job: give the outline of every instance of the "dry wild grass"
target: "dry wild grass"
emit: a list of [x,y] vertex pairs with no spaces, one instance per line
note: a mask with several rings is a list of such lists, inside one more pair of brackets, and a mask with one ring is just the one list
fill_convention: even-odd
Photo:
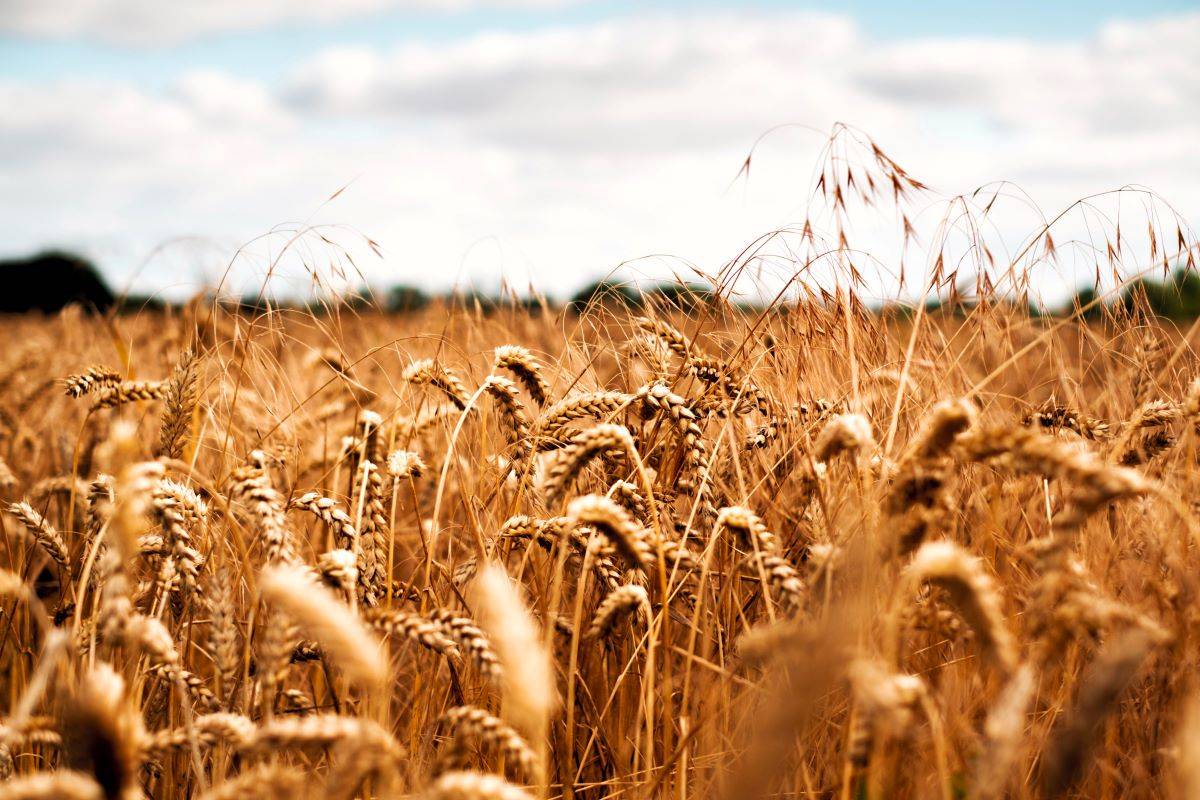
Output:
[[[719,300],[681,312],[437,309],[418,315],[274,312],[251,318],[201,304],[163,315],[102,320],[77,314],[6,320],[0,379],[0,568],[0,798],[314,798],[1193,797],[1200,784],[1198,438],[1200,395],[1197,331],[1163,325],[1135,308],[1094,321],[1033,319],[992,297],[961,315],[871,316],[850,286],[779,309],[748,311]],[[901,197],[924,189],[879,152],[870,171],[850,175],[832,158],[818,188],[840,222],[848,191]],[[1049,229],[1034,249],[1047,258]]]

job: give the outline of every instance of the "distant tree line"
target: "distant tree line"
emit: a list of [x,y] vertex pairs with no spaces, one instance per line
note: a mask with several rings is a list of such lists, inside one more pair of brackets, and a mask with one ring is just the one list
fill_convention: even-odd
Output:
[[115,301],[114,295],[91,263],[82,257],[65,252],[49,251],[30,257],[0,261],[0,277],[3,281],[4,291],[0,293],[0,313],[13,313],[33,311],[55,312],[74,302],[86,308],[105,311],[111,308]]
[[[0,273],[7,291],[0,293],[0,313],[55,312],[76,303],[86,310],[128,312],[166,309],[168,302],[156,296],[114,294],[89,259],[66,251],[47,251],[29,257],[0,260]],[[1114,298],[1097,303],[1098,293],[1093,287],[1082,288],[1063,307],[1050,312],[1032,305],[1028,308],[1031,315],[1080,313],[1086,318],[1096,318],[1108,312],[1140,308],[1161,317],[1178,320],[1200,317],[1200,275],[1180,267],[1161,279],[1139,278],[1127,284]],[[488,313],[504,309],[536,309],[557,304],[545,299],[471,291],[437,295],[410,285],[396,285],[379,294],[364,290],[337,298],[338,307],[361,310],[376,309],[399,314],[417,312],[435,303],[451,304]],[[614,280],[593,281],[565,303],[576,312],[588,307],[623,307],[635,310],[650,305],[690,311],[716,300],[711,288],[695,283],[667,282],[646,285]],[[305,308],[317,314],[328,310],[334,304],[320,299],[303,303],[252,296],[229,302],[249,312],[271,308]],[[970,308],[969,300],[950,306],[939,300],[929,300],[925,305],[927,312],[962,313]],[[888,315],[909,316],[916,310],[912,305],[892,303],[876,310]],[[763,308],[749,301],[739,304],[749,311]]]

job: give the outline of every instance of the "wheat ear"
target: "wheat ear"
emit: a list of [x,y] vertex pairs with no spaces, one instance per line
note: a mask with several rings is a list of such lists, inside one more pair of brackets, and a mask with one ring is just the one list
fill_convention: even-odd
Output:
[[460,653],[454,638],[447,635],[445,626],[420,615],[398,609],[388,609],[378,608],[368,610],[364,615],[364,621],[375,630],[390,637],[398,636],[413,641],[434,652],[456,659]]
[[543,376],[544,367],[527,348],[515,345],[503,345],[494,350],[494,365],[496,369],[506,369],[513,373],[536,403],[540,406],[546,403],[551,388]]
[[189,350],[181,356],[165,386],[163,396],[165,407],[160,425],[159,440],[157,450],[159,456],[170,459],[178,458],[182,455],[185,442],[185,435],[190,427],[198,401],[197,383],[198,379],[198,361],[194,352]]
[[538,782],[542,771],[536,753],[519,733],[502,720],[483,709],[473,706],[460,706],[448,710],[442,717],[455,740],[453,748],[472,741],[493,749],[502,754],[506,762],[516,766],[522,778]]
[[636,615],[644,619],[648,617],[650,610],[650,600],[645,588],[635,584],[628,584],[619,587],[606,595],[597,608],[586,636],[593,639],[608,638],[622,619]]
[[437,364],[431,359],[423,359],[412,363],[402,374],[402,381],[416,385],[429,385],[445,394],[458,409],[462,410],[467,407],[468,393],[464,385],[454,372],[447,368]]
[[869,420],[859,414],[840,414],[830,418],[823,427],[814,444],[814,459],[819,462],[825,462],[842,453],[854,455],[869,453],[874,446],[874,440]]
[[557,705],[558,699],[551,656],[547,651],[537,624],[528,610],[522,593],[501,566],[490,564],[481,569],[473,584],[473,594],[478,605],[481,625],[488,633],[505,668],[503,685],[506,699],[506,713],[516,726],[538,741],[545,735],[550,717]]
[[58,566],[64,576],[69,575],[69,553],[61,534],[37,511],[27,501],[9,504],[8,510],[25,528],[32,536],[37,543]]
[[653,562],[653,555],[644,530],[636,523],[622,507],[609,498],[599,495],[588,495],[574,499],[568,506],[567,515],[575,526],[589,526],[609,540],[632,567],[648,569]]
[[441,774],[425,791],[422,796],[428,800],[533,800],[534,795],[496,775],[485,773],[466,771],[452,771]]
[[100,785],[91,777],[81,772],[65,770],[50,772],[39,772],[10,779],[0,784],[0,800],[103,800],[106,796]]
[[1016,643],[1004,619],[999,592],[980,561],[950,541],[937,541],[924,544],[916,553],[908,569],[911,579],[917,584],[927,582],[944,588],[955,607],[966,620],[978,637],[983,654],[1003,675],[1008,676],[1015,670],[1018,660]]
[[636,458],[636,446],[628,429],[621,425],[609,424],[599,424],[577,434],[559,454],[557,459],[548,470],[543,485],[548,504],[555,504],[563,493],[594,458],[600,455],[618,451],[634,462]]
[[198,800],[287,800],[304,796],[307,783],[307,777],[299,772],[291,765],[274,763],[257,765],[244,770],[237,775],[213,787],[199,796]]
[[121,381],[121,374],[103,365],[95,365],[88,368],[81,373],[70,375],[63,381],[66,395],[77,399],[100,389],[118,385]]
[[230,499],[238,503],[244,508],[261,538],[267,563],[291,562],[296,559],[294,538],[286,523],[284,499],[272,485],[266,469],[266,455],[260,451],[253,451],[250,455],[248,464],[235,470],[231,477],[229,492]]
[[501,662],[488,637],[472,620],[447,609],[435,609],[427,615],[431,621],[441,627],[445,635],[466,652],[483,676],[494,683],[499,683],[505,673]]
[[354,615],[327,590],[314,582],[307,570],[296,566],[276,565],[267,568],[261,576],[260,587],[266,597],[285,611],[334,658],[351,680],[373,686],[381,685],[387,679],[388,669],[378,642]]
[[1161,641],[1161,637],[1142,629],[1131,629],[1107,643],[1083,678],[1075,704],[1055,729],[1047,746],[1044,762],[1043,785],[1049,796],[1060,796],[1069,790],[1082,775],[1087,766],[1102,720],[1111,712],[1122,694],[1132,681],[1146,658]]

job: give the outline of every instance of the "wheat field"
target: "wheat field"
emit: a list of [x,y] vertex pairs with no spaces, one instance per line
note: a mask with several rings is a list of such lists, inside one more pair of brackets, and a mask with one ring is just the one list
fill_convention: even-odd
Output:
[[1194,335],[1132,312],[1097,322],[1031,318],[1002,305],[896,321],[843,302],[755,313],[716,302],[685,312],[433,309],[421,315],[266,313],[254,317],[197,306],[173,314],[105,319],[78,314],[9,320],[0,394],[3,425],[3,714],[0,797],[841,797],[1195,797],[1200,790],[1200,706],[1195,702],[1196,466],[1200,396]]
[[[685,303],[655,299],[643,306],[451,303],[400,316],[337,303],[322,310],[232,307],[209,299],[144,313],[7,317],[0,366],[0,688],[0,798],[136,798],[718,798],[1200,798],[1200,696],[1197,684],[1199,325],[1163,322],[1136,293],[1124,304],[1099,298],[1062,316],[1033,315],[980,271],[972,304],[881,314],[862,301],[851,270],[848,286],[752,305],[723,288]],[[834,157],[820,176],[841,253],[853,175]],[[875,148],[876,176],[859,172],[857,192],[902,196],[925,188]],[[1055,256],[1049,224],[998,271]],[[963,283],[939,253],[929,287]],[[1195,249],[1179,228],[1177,261],[1191,265]],[[1149,264],[1168,259],[1151,224]]]

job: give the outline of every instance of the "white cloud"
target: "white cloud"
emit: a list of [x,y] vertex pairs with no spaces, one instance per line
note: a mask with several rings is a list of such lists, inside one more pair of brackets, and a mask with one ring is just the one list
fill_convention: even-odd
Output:
[[0,240],[9,251],[52,241],[85,244],[126,261],[167,237],[189,232],[239,242],[282,220],[309,219],[331,192],[350,182],[349,190],[311,219],[354,223],[388,248],[373,276],[445,286],[461,275],[482,279],[533,277],[540,288],[562,292],[645,253],[672,253],[713,270],[760,232],[801,220],[823,138],[795,129],[773,134],[757,152],[750,181],[725,191],[757,135],[778,123],[801,122],[823,129],[842,119],[867,131],[908,170],[950,196],[996,179],[1016,180],[1048,211],[1084,195],[1134,182],[1156,188],[1192,222],[1200,220],[1200,150],[1200,51],[1200,15],[1110,24],[1087,41],[1061,42],[1005,39],[873,41],[843,16],[816,14],[691,15],[679,18],[638,16],[585,26],[476,36],[440,45],[405,45],[391,51],[338,48],[318,55],[276,87],[209,72],[189,74],[160,94],[74,80],[49,87],[0,82],[0,106],[24,111],[0,119],[0,197],[16,198],[0,220]]
[[614,150],[663,146],[724,144],[782,121],[799,120],[822,127],[836,119],[851,119],[864,127],[914,122],[914,118],[934,111],[975,115],[1008,138],[1098,136],[1194,127],[1200,123],[1200,51],[1190,45],[1200,33],[1200,14],[1143,23],[1110,23],[1091,40],[1073,43],[994,39],[935,39],[881,43],[865,38],[847,17],[813,14],[641,18],[530,33],[485,34],[447,45],[406,45],[389,54],[366,48],[331,49],[296,72],[287,92],[297,110],[443,121],[473,128],[478,135],[519,146]]
[[304,22],[328,22],[390,10],[453,11],[482,6],[520,7],[557,5],[559,0],[252,0],[37,0],[0,0],[0,31],[26,36],[50,38],[83,38],[137,46],[159,46],[209,34],[255,29],[283,23]]
[[1200,93],[1200,55],[1187,43],[1200,32],[1200,14],[1164,22],[1109,23],[1092,40],[1069,45],[1011,40],[913,43],[891,44],[866,57],[859,78],[882,97],[915,104],[978,110],[999,126],[1062,134],[1158,128],[1200,122],[1200,108],[1188,100]]
[[[389,54],[365,48],[333,49],[295,72],[287,96],[300,111],[381,115],[465,125],[492,141],[525,147],[620,152],[720,146],[747,142],[747,134],[797,116],[821,125],[831,122],[838,107],[850,108],[863,94],[850,85],[846,57],[865,44],[851,21],[844,17],[812,13],[779,17],[745,16],[645,17],[526,33],[489,33],[446,45],[409,44]],[[865,110],[868,116],[889,112],[880,105]],[[832,92],[853,92],[840,98]]]

